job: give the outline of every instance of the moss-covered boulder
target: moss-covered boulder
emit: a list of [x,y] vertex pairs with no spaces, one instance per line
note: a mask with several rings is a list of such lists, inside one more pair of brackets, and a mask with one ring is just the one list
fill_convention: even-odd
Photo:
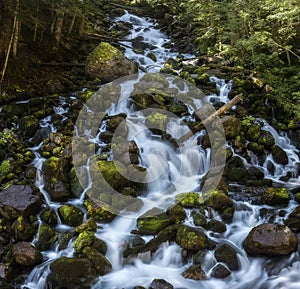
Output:
[[258,139],[258,143],[262,145],[267,148],[268,148],[272,147],[275,143],[275,141],[273,135],[268,131],[262,130],[262,131]]
[[288,227],[292,229],[292,231],[297,232],[297,233],[300,232],[300,206],[297,206],[289,215],[287,219],[284,222]]
[[285,188],[279,188],[269,187],[265,189],[262,196],[262,199],[265,204],[271,205],[275,205],[288,204],[290,200],[290,196],[288,190]]
[[282,148],[277,145],[275,145],[271,150],[272,156],[275,162],[279,164],[285,165],[288,164],[288,158],[287,154]]
[[42,256],[41,252],[30,243],[26,242],[17,242],[13,247],[13,257],[16,263],[22,266],[31,266],[39,264],[42,260]]
[[149,210],[138,218],[137,221],[137,226],[140,234],[144,234],[148,235],[156,234],[171,223],[170,219],[166,213],[161,209],[157,208],[151,208],[153,209]]
[[226,231],[226,225],[222,222],[218,220],[214,219],[210,220],[207,224],[207,229],[213,231],[213,232],[222,233]]
[[234,248],[227,244],[224,244],[218,247],[217,247],[214,253],[214,255],[217,261],[226,264],[230,270],[239,270],[240,266],[236,251],[235,250]]
[[206,274],[205,273],[201,267],[201,265],[192,265],[192,266],[185,270],[182,274],[183,277],[186,278],[196,280],[206,280],[207,278]]
[[14,222],[12,225],[12,232],[14,232],[14,237],[15,235],[16,240],[26,241],[27,240],[32,240],[37,231],[37,224],[32,224],[27,217],[19,216]]
[[49,225],[57,225],[57,216],[54,210],[50,208],[46,208],[42,213],[40,217],[41,217],[41,220],[45,223]]
[[209,245],[208,239],[203,230],[199,228],[194,228],[183,225],[180,225],[177,231],[176,237],[176,241],[178,245],[185,249],[189,250],[193,250],[193,251],[206,249],[210,246]]
[[39,120],[35,117],[33,115],[29,115],[21,118],[20,123],[20,128],[24,135],[29,137],[34,135],[37,130],[39,126]]
[[241,131],[241,124],[239,119],[234,116],[226,116],[221,119],[221,122],[223,126],[226,138],[227,140],[233,139],[239,135]]
[[97,276],[96,270],[91,262],[86,258],[73,258],[61,257],[50,264],[51,276],[59,285],[59,286],[67,289],[82,288],[90,288],[92,283]]
[[80,233],[84,232],[85,231],[91,231],[95,232],[97,229],[97,225],[96,221],[92,218],[89,218],[89,219],[77,227],[75,228],[75,232],[79,234]]
[[105,222],[109,222],[113,220],[117,215],[113,212],[112,211],[109,205],[106,204],[108,203],[103,203],[94,199],[91,199],[91,198],[87,200],[86,199],[84,203],[87,209],[87,212],[89,217],[93,217],[96,221]]
[[200,213],[197,213],[193,214],[193,221],[195,226],[199,226],[205,228],[207,228],[207,223],[208,223],[206,218],[204,214]]
[[249,254],[276,255],[287,255],[297,250],[298,244],[298,240],[296,235],[291,231],[289,227],[283,225],[275,224],[262,224],[252,229],[246,238],[243,243],[244,248]]
[[247,128],[244,134],[247,140],[252,142],[256,142],[260,136],[262,132],[262,131],[260,126],[256,124],[252,124],[252,125],[247,126]]
[[46,224],[42,224],[39,229],[38,237],[37,248],[43,251],[48,250],[51,248],[58,239],[58,233],[48,225]]
[[83,219],[83,212],[77,207],[73,205],[62,205],[58,210],[60,217],[63,223],[69,226],[75,227],[81,224]]
[[92,246],[96,238],[93,232],[89,231],[85,231],[81,233],[80,233],[78,237],[75,240],[73,244],[73,247],[78,254],[82,253],[82,252],[85,247]]
[[193,208],[201,206],[205,203],[201,194],[197,192],[189,192],[187,193],[179,193],[175,198],[176,202],[178,202],[182,207],[189,208]]
[[186,218],[186,213],[183,207],[179,205],[174,205],[167,209],[167,212],[166,212],[169,217],[170,221],[173,223],[179,223]]
[[205,204],[210,207],[214,209],[219,211],[223,211],[228,208],[230,208],[233,206],[233,202],[225,192],[220,190],[214,190],[216,191],[208,192],[206,193],[204,197],[205,199]]
[[112,266],[111,264],[105,256],[93,247],[85,247],[83,250],[83,255],[93,264],[96,271],[100,276],[104,275],[108,273],[112,270]]
[[110,82],[118,78],[132,74],[137,73],[138,69],[137,65],[129,60],[123,55],[121,51],[106,42],[101,42],[91,53],[88,57],[86,62],[85,69],[87,75],[93,79],[98,78],[104,83]]

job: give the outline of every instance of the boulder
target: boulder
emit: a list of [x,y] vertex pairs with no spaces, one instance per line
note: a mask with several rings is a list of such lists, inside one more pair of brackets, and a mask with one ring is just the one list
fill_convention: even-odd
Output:
[[182,274],[182,276],[185,278],[196,280],[206,280],[207,278],[206,274],[205,273],[202,269],[200,265],[194,265],[186,269]]
[[83,219],[83,212],[77,207],[73,205],[62,205],[58,210],[60,216],[63,223],[69,226],[75,227],[80,225],[82,223]]
[[106,42],[101,42],[91,53],[88,57],[86,62],[85,69],[87,75],[93,79],[98,78],[104,83],[110,82],[121,77],[136,73],[137,73],[138,69],[137,64],[129,60],[123,55],[121,51]]
[[179,205],[175,205],[167,209],[167,212],[166,212],[169,217],[171,222],[178,223],[179,223],[186,218],[186,213],[183,207]]
[[222,264],[218,263],[220,264],[218,264],[214,267],[213,268],[211,274],[211,276],[216,278],[223,279],[227,277],[231,274],[231,272],[227,267]]
[[174,287],[169,283],[163,279],[154,279],[151,283],[149,289],[174,289]]
[[78,254],[82,253],[82,252],[85,247],[92,246],[96,238],[93,232],[91,231],[85,231],[81,233],[80,233],[78,237],[76,239],[73,244],[73,247]]
[[161,230],[169,225],[170,225],[171,222],[167,214],[161,209],[157,208],[152,208],[154,209],[149,210],[142,215],[137,219],[137,226],[140,234],[144,234],[149,235],[156,234]]
[[258,143],[262,145],[267,148],[272,147],[275,143],[275,141],[273,136],[269,131],[265,131],[263,129],[258,139]]
[[271,150],[272,156],[273,158],[276,163],[284,165],[288,164],[288,157],[286,152],[280,147],[276,145],[275,146],[271,148],[273,149]]
[[20,243],[16,243],[13,247],[13,257],[17,264],[24,266],[32,266],[38,264],[42,261],[42,256],[41,252],[30,243],[28,242],[18,242]]
[[42,224],[40,227],[38,237],[37,247],[41,250],[43,251],[45,250],[49,250],[54,244],[57,241],[58,237],[58,233],[48,225],[46,224]]
[[234,270],[239,270],[239,263],[236,251],[229,245],[228,244],[224,244],[215,249],[214,255],[217,261],[220,262],[221,262],[227,265],[229,269]]
[[234,116],[232,116],[228,115],[230,116],[226,116],[221,119],[221,122],[223,126],[226,138],[227,139],[233,139],[239,135],[241,130],[241,124],[239,119]]
[[33,136],[36,132],[39,126],[39,120],[35,117],[33,115],[29,115],[21,118],[20,123],[20,131],[22,131],[25,136],[29,136],[29,137]]
[[233,205],[233,203],[229,197],[224,191],[220,190],[216,190],[211,192],[206,193],[204,197],[206,200],[205,202],[207,206],[219,211],[223,211],[228,208],[231,208]]
[[243,245],[246,251],[250,254],[275,255],[287,255],[297,250],[298,244],[298,240],[296,236],[287,226],[276,224],[262,224],[252,229],[244,241]]
[[271,205],[275,205],[288,204],[290,200],[290,198],[288,190],[285,188],[277,188],[269,187],[265,189],[262,196],[262,199],[265,204]]
[[300,233],[300,206],[297,206],[284,222],[291,230],[298,233],[299,231]]
[[14,233],[16,240],[20,240],[24,241],[28,240],[32,240],[32,239],[36,233],[37,226],[34,226],[36,225],[30,223],[27,218],[23,217],[24,216],[19,216],[14,222],[12,225],[12,230]]
[[185,249],[190,250],[194,250],[194,251],[203,249],[207,249],[209,246],[208,239],[204,232],[204,231],[199,228],[195,228],[186,226],[184,225],[180,225],[177,232],[176,237],[176,241],[179,246]]
[[73,289],[90,288],[92,283],[97,276],[97,273],[92,263],[86,258],[73,258],[61,257],[50,264],[50,269],[52,272],[52,278],[62,287],[68,289]]
[[187,193],[181,193],[177,195],[176,196],[175,200],[183,207],[190,208],[198,207],[204,204],[204,202],[203,198],[200,193],[196,192],[189,192]]
[[41,203],[40,197],[33,194],[33,190],[30,186],[18,185],[12,185],[0,193],[0,213],[4,218],[11,219],[16,219],[19,215],[25,216],[34,215],[40,211]]

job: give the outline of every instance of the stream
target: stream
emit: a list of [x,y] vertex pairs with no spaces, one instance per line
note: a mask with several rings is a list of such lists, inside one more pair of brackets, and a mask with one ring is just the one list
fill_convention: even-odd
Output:
[[[197,191],[203,176],[209,171],[212,158],[210,149],[203,149],[197,142],[203,131],[194,134],[180,145],[180,149],[174,148],[170,142],[153,133],[146,124],[145,111],[137,111],[128,100],[135,86],[146,73],[140,72],[137,76],[122,82],[120,100],[106,110],[109,116],[127,113],[128,140],[134,140],[140,150],[139,163],[148,170],[145,191],[139,198],[143,204],[138,211],[123,210],[111,223],[99,223],[95,235],[106,242],[108,247],[106,257],[112,263],[112,272],[98,278],[91,289],[129,289],[139,285],[148,288],[153,278],[163,279],[170,283],[177,289],[251,289],[292,289],[300,288],[300,257],[298,251],[284,258],[274,266],[270,258],[249,256],[241,244],[252,228],[260,224],[268,222],[271,214],[275,216],[274,222],[283,223],[284,218],[297,206],[297,201],[291,200],[287,206],[275,208],[265,205],[256,205],[246,198],[237,197],[236,191],[244,189],[238,186],[229,193],[234,203],[235,210],[232,221],[227,225],[224,233],[207,232],[209,238],[217,244],[230,244],[237,252],[240,269],[232,272],[230,276],[224,279],[218,279],[211,276],[213,268],[218,264],[212,251],[208,250],[203,257],[202,268],[208,278],[207,280],[197,281],[183,277],[182,273],[192,265],[192,260],[183,261],[182,248],[174,242],[164,242],[154,254],[141,254],[134,258],[123,259],[122,255],[125,248],[133,238],[132,230],[136,229],[136,219],[147,211],[155,207],[165,210],[173,204],[177,193]],[[157,72],[170,57],[175,58],[179,55],[164,46],[170,41],[166,35],[157,28],[153,20],[126,13],[115,21],[124,21],[133,25],[128,38],[133,39],[140,36],[148,46],[143,54],[134,52],[130,47],[132,42],[125,42],[125,56],[139,63],[147,72]],[[254,166],[262,170],[267,178],[279,185],[292,188],[300,186],[300,178],[296,171],[296,164],[300,163],[299,152],[291,142],[287,134],[277,131],[263,119],[260,119],[263,129],[271,133],[277,145],[285,151],[288,157],[288,165],[278,165],[269,154],[263,161],[253,154],[249,154],[249,158],[243,158],[246,167]],[[72,257],[74,252],[72,239],[65,250],[59,250],[58,244],[51,250],[43,252],[44,262],[34,268],[21,289],[47,289],[47,278],[50,273],[49,264],[61,256]],[[73,228],[62,224],[57,211],[62,203],[52,201],[44,187],[42,165],[45,160],[39,153],[40,146],[32,148],[36,157],[34,164],[37,169],[36,183],[47,203],[57,213],[58,223],[56,230],[62,233],[70,232]],[[209,79],[215,83],[218,93],[206,96],[202,99],[191,100],[189,107],[191,120],[193,112],[205,103],[218,100],[223,103],[229,102],[228,96],[233,82],[213,77]],[[177,139],[188,133],[188,128],[181,122],[188,121],[190,117],[180,118],[171,117],[166,132]],[[104,144],[99,136],[106,128],[104,123],[93,135],[88,129],[74,129],[78,137],[84,131],[91,144],[97,145],[100,154]],[[61,96],[60,103],[55,109],[56,114],[66,117],[75,97],[67,98]],[[69,200],[66,204],[73,204],[85,211],[83,201],[93,184],[88,176],[82,195],[77,199]],[[49,116],[40,122],[40,127],[46,127],[52,132],[57,132]],[[184,92],[189,91],[188,87],[179,87],[171,77],[166,77],[170,87]],[[185,209],[187,216],[183,223],[195,228],[191,209]],[[287,183],[281,180],[288,170],[294,174]],[[92,113],[97,110],[88,103],[84,106],[85,112]],[[209,219],[223,220],[217,212],[210,212]],[[146,56],[151,50],[155,55],[156,61]],[[153,236],[141,236],[145,241],[149,241]],[[85,168],[87,177],[89,174],[89,164]],[[260,213],[264,209],[270,213],[264,215]],[[231,144],[226,141],[226,147],[231,149]],[[193,58],[193,55],[184,55],[185,58]],[[87,161],[92,161],[92,154]]]

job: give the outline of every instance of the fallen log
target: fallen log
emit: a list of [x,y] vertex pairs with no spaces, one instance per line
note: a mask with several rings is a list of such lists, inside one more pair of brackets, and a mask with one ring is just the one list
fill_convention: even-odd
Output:
[[132,42],[135,40],[131,39],[128,39],[116,38],[112,36],[108,36],[95,33],[85,33],[85,37],[92,38],[94,38],[104,40],[110,41],[123,42]]

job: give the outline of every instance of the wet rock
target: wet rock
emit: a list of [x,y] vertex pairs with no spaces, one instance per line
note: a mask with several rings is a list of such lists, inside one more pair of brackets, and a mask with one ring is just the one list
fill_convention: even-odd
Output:
[[92,218],[90,218],[82,224],[80,226],[76,227],[75,232],[77,233],[81,233],[85,231],[91,231],[95,232],[97,229],[97,225],[96,221]]
[[57,223],[57,216],[54,210],[49,208],[48,208],[44,210],[41,215],[41,220],[45,223],[49,225],[56,225]]
[[174,289],[174,287],[169,283],[163,279],[154,279],[151,283],[149,289]]
[[1,284],[2,286],[1,281],[5,280],[6,281],[12,280],[11,279],[13,275],[13,270],[12,265],[8,263],[4,264],[5,263],[0,263],[0,286],[2,289]]
[[137,219],[137,226],[140,234],[150,235],[155,234],[156,234],[164,228],[168,226],[171,222],[168,216],[164,211],[164,210],[158,208],[154,208],[150,210],[149,210],[142,215]]
[[263,153],[265,148],[264,147],[262,144],[259,144],[255,142],[249,142],[247,145],[247,149],[248,149],[254,152],[255,153],[259,154]]
[[204,202],[203,198],[200,193],[196,192],[190,192],[186,193],[181,193],[177,195],[176,196],[175,200],[183,207],[189,208],[193,208],[198,207],[204,204]]
[[74,167],[71,167],[73,168],[69,171],[68,175],[70,182],[70,188],[72,192],[72,194],[78,198],[80,197],[83,191],[83,190],[82,186],[78,178]]
[[16,240],[20,240],[24,241],[28,240],[32,240],[32,239],[36,233],[37,226],[34,226],[36,225],[30,223],[28,219],[22,216],[19,216],[14,222],[12,225],[12,229],[14,233]]
[[204,232],[204,231],[199,228],[194,228],[183,225],[180,225],[177,232],[176,237],[176,241],[178,245],[185,249],[190,250],[194,250],[194,251],[208,248],[209,246],[208,239]]
[[261,224],[251,230],[247,237],[243,243],[245,250],[250,254],[275,255],[286,255],[291,253],[297,250],[298,240],[296,236],[287,226],[276,224]]
[[186,214],[184,208],[182,206],[178,205],[175,205],[167,209],[167,215],[168,215],[171,222],[175,223],[179,223],[186,218]]
[[288,226],[292,231],[296,232],[300,232],[300,206],[297,206],[284,222],[284,224]]
[[13,256],[16,263],[22,266],[33,266],[42,262],[42,256],[41,252],[30,243],[26,242],[18,242],[20,243],[16,243],[13,247]]
[[81,224],[83,219],[83,213],[79,208],[72,205],[62,205],[58,210],[60,216],[63,223],[69,226],[75,227]]
[[265,189],[262,196],[262,199],[265,204],[272,205],[288,204],[290,200],[290,198],[288,190],[285,188],[277,188],[269,187]]
[[271,150],[272,156],[273,158],[276,163],[284,165],[288,164],[288,157],[285,151],[280,147],[276,145],[275,146],[271,148],[273,149]]
[[33,190],[30,186],[18,185],[12,185],[0,193],[0,212],[3,217],[9,219],[15,219],[21,215],[25,217],[30,215],[34,215],[40,211],[41,201],[39,197],[33,194]]
[[99,252],[103,254],[104,255],[106,254],[107,250],[107,246],[105,242],[105,241],[102,240],[98,238],[96,238],[93,243],[92,246],[94,248]]
[[182,273],[182,276],[185,278],[196,280],[206,280],[207,278],[206,274],[205,273],[202,269],[200,265],[194,265],[190,267]]
[[62,287],[68,289],[73,289],[90,288],[91,284],[97,276],[97,273],[92,263],[86,258],[73,258],[61,257],[50,264],[50,269],[52,272],[51,277]]
[[245,136],[248,141],[255,142],[258,140],[261,135],[262,131],[260,126],[256,124],[251,124],[247,129],[245,133]]
[[233,203],[227,194],[223,191],[219,190],[214,190],[216,191],[209,192],[206,194],[205,194],[204,198],[206,199],[205,204],[210,207],[214,209],[219,211],[223,211],[228,208],[231,208],[233,205]]
[[42,251],[49,250],[54,244],[57,241],[58,237],[58,233],[48,225],[46,224],[42,224],[40,227],[38,237],[37,248],[41,250]]
[[212,269],[211,276],[216,278],[223,279],[227,277],[231,274],[231,271],[226,267],[222,264],[218,264]]
[[207,229],[212,231],[215,232],[221,233],[226,232],[226,225],[223,223],[217,220],[213,219],[209,221],[207,225]]
[[59,250],[63,250],[67,248],[69,243],[73,236],[74,235],[70,233],[66,233],[62,235],[60,240],[59,241]]
[[205,215],[204,215],[200,213],[195,213],[197,214],[193,214],[193,221],[195,226],[199,226],[205,228],[207,228],[207,221]]
[[229,269],[234,270],[239,270],[240,267],[236,251],[231,246],[227,244],[224,244],[215,249],[214,255],[215,257],[218,262],[221,262],[227,265]]
[[104,83],[110,82],[118,78],[132,74],[137,73],[138,69],[137,65],[126,58],[119,50],[108,43],[102,41],[92,52],[88,57],[86,63],[85,70],[87,75],[93,79],[98,78]]
[[30,116],[25,116],[21,118],[20,123],[20,129],[26,137],[27,136],[32,137],[35,133],[37,130],[39,126],[39,120],[35,117],[32,115],[28,115]]
[[227,140],[233,139],[239,135],[241,130],[241,127],[240,120],[234,116],[226,116],[221,119],[221,122],[223,126],[225,134]]
[[94,248],[92,247],[85,247],[83,250],[83,254],[94,266],[96,270],[97,274],[101,275],[100,276],[104,275],[108,273],[112,270],[112,266],[111,264],[105,256]]
[[263,129],[258,139],[258,143],[266,147],[267,148],[268,148],[274,145],[275,143],[275,141],[272,134],[268,131],[265,131]]
[[113,220],[116,216],[116,215],[110,208],[107,204],[108,203],[103,203],[93,198],[89,198],[87,201],[86,199],[84,203],[87,209],[89,218],[90,217],[93,217],[96,221],[105,222],[109,222]]

